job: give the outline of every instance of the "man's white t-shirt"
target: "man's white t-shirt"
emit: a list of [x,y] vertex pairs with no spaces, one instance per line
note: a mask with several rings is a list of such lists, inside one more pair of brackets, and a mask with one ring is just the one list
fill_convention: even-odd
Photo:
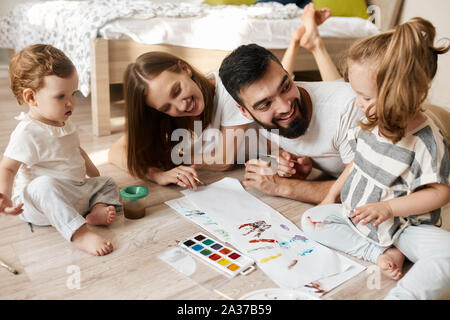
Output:
[[337,177],[341,174],[346,164],[350,162],[353,158],[353,153],[347,140],[347,134],[348,130],[356,126],[358,121],[364,117],[364,113],[355,104],[356,95],[348,83],[339,80],[331,82],[294,82],[297,86],[305,89],[308,93],[311,99],[312,105],[312,117],[308,128],[305,134],[297,138],[291,139],[280,136],[273,133],[271,139],[266,130],[261,133],[275,142],[278,142],[280,147],[288,152],[298,156],[307,156],[312,158],[313,166],[332,176]]
[[20,121],[12,133],[7,147],[3,155],[22,163],[15,178],[13,192],[13,199],[15,199],[32,180],[40,176],[48,176],[58,178],[66,179],[77,182],[84,182],[86,178],[86,172],[85,161],[81,154],[79,137],[75,127],[69,118],[63,127],[52,126],[33,119],[29,115],[22,112],[16,119]]
[[[236,102],[227,91],[223,85],[217,71],[207,76],[207,78],[215,77],[215,92],[212,118],[210,124],[205,130],[201,131],[201,124],[194,126],[194,135],[192,147],[195,153],[200,154],[205,154],[214,151],[218,144],[219,134],[221,127],[227,127],[243,125],[254,122],[244,117],[237,106]],[[174,148],[177,150],[189,150],[190,139],[180,134],[181,135],[171,135],[176,140],[180,140],[180,143]]]

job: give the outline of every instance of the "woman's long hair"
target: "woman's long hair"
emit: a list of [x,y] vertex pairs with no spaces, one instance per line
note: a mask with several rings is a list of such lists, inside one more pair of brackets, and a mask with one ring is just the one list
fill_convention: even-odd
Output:
[[[171,154],[172,148],[179,142],[171,140],[172,132],[179,127],[192,131],[194,120],[202,120],[202,130],[210,124],[213,110],[215,87],[200,73],[182,59],[164,52],[147,52],[138,57],[135,63],[129,64],[124,75],[124,93],[126,113],[127,153],[127,161],[128,169],[131,174],[145,180],[148,167],[158,167],[165,170],[172,167]],[[192,79],[199,87],[203,95],[205,107],[200,117],[171,117],[147,105],[146,100],[147,90],[146,81],[150,81],[164,71],[168,71],[177,73],[181,72],[179,62],[184,63],[192,69]]]
[[[376,73],[377,95],[375,103],[376,112],[369,116],[370,106],[366,112],[366,120],[359,123],[364,130],[370,130],[377,126],[381,134],[395,143],[405,136],[407,126],[410,119],[414,118],[421,109],[422,105],[426,98],[433,79],[437,70],[437,55],[446,53],[449,49],[450,45],[435,47],[434,42],[436,34],[435,28],[429,21],[422,18],[416,17],[386,32],[356,42],[349,50],[347,56],[347,64],[353,62],[366,63],[376,63]],[[348,78],[347,73],[344,69],[344,74]]]

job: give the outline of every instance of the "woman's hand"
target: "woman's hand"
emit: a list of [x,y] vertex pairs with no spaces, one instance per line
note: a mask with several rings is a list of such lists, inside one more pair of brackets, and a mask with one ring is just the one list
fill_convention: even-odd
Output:
[[282,151],[278,159],[278,163],[277,174],[281,177],[291,178],[304,179],[309,175],[312,169],[312,162],[309,157],[297,156],[289,153],[285,151]]
[[4,194],[0,193],[0,213],[3,213],[11,215],[18,215],[22,213],[23,211],[22,206],[23,208],[23,203],[19,204],[20,205],[14,206],[14,205],[10,198]]
[[195,165],[187,166],[182,165],[167,171],[162,171],[154,174],[154,178],[155,182],[161,185],[175,184],[181,187],[186,188],[190,190],[197,190],[197,183],[195,179],[196,177],[198,180],[198,175],[196,170]]

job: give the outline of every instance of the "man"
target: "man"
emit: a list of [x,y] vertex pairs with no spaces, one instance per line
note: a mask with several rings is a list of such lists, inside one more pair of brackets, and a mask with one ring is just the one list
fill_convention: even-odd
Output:
[[[253,159],[246,163],[244,186],[255,188],[269,195],[280,196],[316,204],[322,201],[334,181],[353,158],[353,153],[347,141],[347,130],[357,125],[357,121],[364,116],[362,112],[355,104],[356,95],[348,84],[342,81],[326,82],[294,82],[289,74],[283,67],[278,59],[268,50],[255,44],[240,46],[224,59],[218,73],[226,89],[235,100],[244,116],[253,120],[266,130],[279,129],[278,135],[264,131],[269,140],[277,141],[282,149],[278,161],[280,174],[273,174],[269,167],[269,163],[261,160]],[[312,165],[331,177],[330,179],[323,181],[304,180],[305,174],[309,173],[311,163],[309,157],[312,161]]]

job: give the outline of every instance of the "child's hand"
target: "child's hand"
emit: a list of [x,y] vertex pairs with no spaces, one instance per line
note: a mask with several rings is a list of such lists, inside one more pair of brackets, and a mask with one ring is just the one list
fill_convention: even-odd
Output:
[[3,213],[11,215],[17,215],[22,213],[23,211],[22,206],[23,208],[23,203],[20,204],[16,206],[14,206],[10,198],[5,195],[1,193],[0,194],[0,213]]
[[278,167],[277,172],[279,176],[284,177],[290,177],[299,179],[303,179],[307,177],[310,173],[312,169],[312,160],[308,157],[296,156],[289,153],[285,151],[282,151],[280,156],[278,159]]
[[367,204],[363,206],[355,208],[354,212],[349,216],[356,225],[360,220],[362,225],[365,225],[371,221],[376,219],[373,225],[377,226],[386,220],[394,216],[391,208],[387,202],[378,202],[374,203]]

